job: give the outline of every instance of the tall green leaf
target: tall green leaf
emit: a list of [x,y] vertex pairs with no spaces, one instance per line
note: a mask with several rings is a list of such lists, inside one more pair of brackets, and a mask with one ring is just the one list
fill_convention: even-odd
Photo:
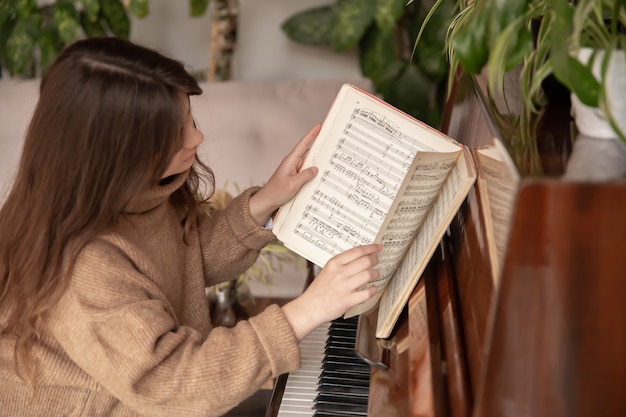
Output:
[[371,79],[377,89],[382,86],[381,82],[384,74],[388,71],[388,66],[396,60],[397,55],[395,37],[393,31],[382,31],[376,25],[372,25],[366,33],[359,45],[359,60],[362,74]]
[[15,14],[16,6],[18,0],[6,0],[1,2],[0,3],[0,27],[3,27],[4,23],[10,19]]
[[385,93],[385,99],[406,113],[415,115],[418,114],[420,119],[430,125],[436,127],[440,121],[440,111],[439,104],[431,101],[431,97],[434,97],[433,90],[436,85],[415,65],[409,62],[402,62],[401,67],[398,73],[394,78],[393,83],[389,83],[390,87]]
[[33,12],[25,19],[18,19],[6,41],[4,57],[7,68],[12,76],[25,72],[30,64],[32,66],[33,54],[37,41],[41,24],[41,14],[38,12]]
[[193,17],[203,16],[207,9],[208,3],[209,5],[209,0],[190,0],[190,15]]
[[43,73],[52,63],[62,48],[63,45],[59,37],[59,33],[55,30],[49,27],[47,27],[42,29],[39,40],[40,58],[40,66]]
[[375,14],[375,20],[378,27],[382,30],[392,30],[396,27],[397,22],[403,14],[405,10],[406,0],[375,0],[376,13]]
[[584,65],[576,59],[570,56],[570,51],[562,45],[568,45],[567,41],[572,23],[574,12],[566,0],[554,0],[555,15],[551,41],[551,59],[555,77],[571,91],[573,91],[583,104],[593,107],[597,107],[599,102],[600,88],[600,84],[593,75],[590,67]]
[[120,0],[101,0],[101,10],[109,28],[114,35],[121,38],[127,39],[130,32],[130,21]]
[[36,9],[37,4],[36,0],[17,0],[14,5],[16,12],[20,19],[25,19],[29,17],[32,12]]
[[[128,9],[130,13],[139,18],[145,18],[149,13],[149,7],[148,0],[130,0],[128,5]],[[194,10],[192,6],[192,11]],[[202,14],[205,11],[203,10]],[[196,15],[191,14],[194,16]],[[205,7],[206,9],[206,4]]]
[[107,35],[105,28],[103,27],[102,20],[104,19],[101,15],[97,16],[96,21],[91,21],[87,15],[88,14],[84,13],[80,13],[79,20],[82,27],[87,37],[103,37]]
[[338,0],[335,6],[336,8],[335,19],[332,26],[331,33],[331,43],[336,51],[344,51],[357,45],[359,41],[370,25],[374,22],[376,13],[376,2],[369,0]]
[[323,6],[310,9],[293,15],[283,22],[281,27],[284,32],[290,39],[303,44],[319,46],[325,46],[330,45],[330,38],[331,26],[334,21],[335,15],[335,9],[331,6]]
[[99,0],[80,0],[80,3],[82,3],[82,14],[84,14],[86,19],[90,21],[90,22],[94,22],[98,19],[98,15],[100,11],[100,4]]
[[60,38],[63,43],[68,44],[77,39],[80,25],[76,9],[71,1],[59,1],[55,4],[52,16],[52,20],[58,32]]

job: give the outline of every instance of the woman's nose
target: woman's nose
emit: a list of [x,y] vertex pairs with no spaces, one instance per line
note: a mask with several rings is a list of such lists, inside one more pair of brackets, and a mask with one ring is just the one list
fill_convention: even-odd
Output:
[[194,148],[198,146],[204,141],[205,137],[203,133],[198,130],[195,130],[194,134],[193,134],[189,144],[189,148]]

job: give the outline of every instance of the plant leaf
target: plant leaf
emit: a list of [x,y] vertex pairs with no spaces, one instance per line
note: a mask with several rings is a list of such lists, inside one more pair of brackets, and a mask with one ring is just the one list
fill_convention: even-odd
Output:
[[446,78],[448,71],[448,62],[445,55],[445,51],[440,47],[442,46],[435,43],[424,42],[415,52],[415,56],[413,60],[430,79],[436,81],[440,81]]
[[96,19],[95,21],[91,21],[84,12],[81,12],[79,16],[79,20],[85,34],[89,37],[102,37],[106,36],[106,31],[102,24],[101,19]]
[[414,43],[413,52],[414,54],[416,49],[419,42],[420,42],[425,30],[426,26],[430,23],[432,18],[443,2],[443,0],[436,0],[435,2],[428,12],[421,24],[417,35]]
[[394,77],[393,82],[389,84],[390,88],[384,93],[385,100],[406,113],[414,116],[419,115],[419,119],[432,126],[436,126],[439,122],[439,109],[435,109],[429,98],[433,96],[433,84],[423,72],[414,64],[408,62],[402,62],[398,75]]
[[323,6],[306,10],[295,14],[282,23],[281,27],[284,32],[290,39],[303,44],[318,46],[326,46],[330,45],[330,34],[332,22],[334,21],[335,9],[331,6]]
[[12,32],[16,22],[16,19],[9,19],[0,26],[0,60],[4,60],[6,53],[6,44],[8,39]]
[[[190,14],[192,17],[196,17],[203,16],[205,13],[207,9],[209,2],[209,0],[190,0]],[[141,0],[144,1],[146,0]]]
[[[382,95],[385,100],[386,100],[394,94],[394,85],[404,69],[406,65],[406,62],[398,59],[387,62],[385,67],[382,68],[376,79],[371,79],[374,83],[376,91]],[[393,106],[394,102],[388,100]]]
[[11,17],[15,15],[15,9],[17,0],[8,0],[0,2],[0,27],[3,27],[6,21],[8,21]]
[[34,10],[36,10],[37,3],[36,0],[17,0],[14,4],[14,6],[18,16],[22,19],[28,18]]
[[507,72],[517,67],[522,63],[524,58],[533,47],[533,39],[532,35],[528,29],[524,27],[519,30],[515,44],[508,45],[504,68]]
[[376,25],[372,25],[361,40],[359,44],[359,60],[362,74],[373,82],[377,90],[382,86],[381,82],[384,75],[388,71],[388,67],[396,61],[396,49],[395,38],[393,32],[387,31],[381,31]]
[[382,30],[393,30],[396,26],[397,22],[404,12],[405,8],[406,0],[375,0],[376,5],[375,20],[378,27]]
[[55,4],[52,16],[52,20],[58,32],[60,40],[67,45],[77,39],[79,29],[80,25],[74,5],[68,1],[59,1]]
[[40,59],[40,66],[43,73],[52,63],[55,59],[62,48],[63,44],[60,39],[57,31],[47,27],[41,30],[41,34],[39,39]]
[[[139,18],[145,18],[149,13],[149,7],[148,0],[130,0],[128,7],[129,12],[135,16]],[[206,4],[208,0],[204,1],[197,1],[191,0],[192,5],[191,10],[192,12],[192,16],[197,16],[193,14],[194,8],[192,3],[205,3],[200,15],[203,14],[206,8]]]
[[376,3],[369,0],[338,0],[335,6],[336,7],[335,18],[332,24],[330,38],[331,44],[336,51],[344,51],[352,47],[356,46],[365,33],[369,26],[374,23],[376,11]]
[[565,0],[554,0],[554,21],[551,39],[551,59],[555,77],[579,98],[583,104],[593,107],[598,107],[600,88],[600,84],[593,75],[590,68],[584,65],[576,59],[570,56],[570,52],[562,45],[568,45],[567,41],[573,18],[573,10]]
[[101,7],[102,15],[112,33],[116,36],[127,40],[130,32],[130,22],[122,3],[118,0],[101,0]]
[[4,56],[6,66],[12,76],[25,72],[33,61],[33,54],[39,33],[42,18],[39,12],[34,11],[25,19],[18,19],[6,41]]
[[[489,52],[487,42],[487,27],[488,15],[485,13],[471,13],[466,20],[464,20],[462,25],[457,26],[455,35],[452,38],[450,46],[463,69],[470,74],[476,74],[480,72],[488,60]],[[472,12],[478,12],[477,8],[473,8]]]
[[82,6],[82,10],[80,15],[85,15],[85,18],[91,22],[96,22],[98,19],[98,15],[100,11],[100,4],[98,0],[81,0]]

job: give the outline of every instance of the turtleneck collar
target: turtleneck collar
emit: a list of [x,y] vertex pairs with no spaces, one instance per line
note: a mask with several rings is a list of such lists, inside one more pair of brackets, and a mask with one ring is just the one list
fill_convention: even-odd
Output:
[[156,185],[147,190],[136,195],[129,203],[126,207],[125,212],[131,214],[137,214],[146,212],[151,210],[162,204],[164,202],[178,189],[184,184],[189,174],[189,170],[168,178],[170,180],[164,183]]

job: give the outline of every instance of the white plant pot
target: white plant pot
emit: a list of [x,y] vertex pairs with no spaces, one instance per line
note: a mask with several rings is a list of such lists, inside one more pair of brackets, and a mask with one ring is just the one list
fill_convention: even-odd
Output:
[[[611,113],[622,133],[626,135],[626,55],[623,51],[619,50],[612,53],[609,61],[605,84],[606,92]],[[609,124],[603,111],[598,108],[590,107],[581,103],[576,96],[572,93],[572,109],[576,125],[580,133],[587,136],[599,138],[617,138],[618,136]],[[581,48],[576,57],[585,65],[594,57],[592,72],[596,78],[600,79],[601,67],[604,56],[604,51],[597,51],[594,56],[594,50],[590,48]]]

